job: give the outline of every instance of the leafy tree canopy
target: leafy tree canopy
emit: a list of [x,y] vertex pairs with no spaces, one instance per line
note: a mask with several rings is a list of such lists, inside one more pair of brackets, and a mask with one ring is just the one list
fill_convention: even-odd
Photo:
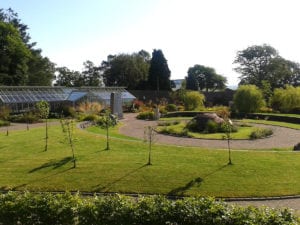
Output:
[[279,87],[283,87],[287,84],[291,85],[296,86],[300,84],[300,64],[284,59],[278,53],[276,49],[269,45],[264,44],[263,46],[256,45],[248,47],[248,48],[238,52],[236,57],[234,63],[239,65],[234,70],[241,74],[240,79],[240,84],[251,84],[255,85],[260,88],[262,88],[264,84],[263,82],[268,82],[272,90]]
[[239,113],[252,113],[256,112],[265,105],[265,101],[264,100],[263,95],[260,89],[254,85],[240,85],[236,92],[234,96],[234,105],[236,109]]
[[30,42],[30,36],[28,32],[28,26],[22,23],[22,21],[18,18],[18,14],[9,8],[8,10],[0,9],[0,50],[1,48],[0,57],[0,85],[13,85],[17,86],[22,85],[51,85],[51,83],[54,78],[54,64],[46,57],[42,57],[40,49],[34,49],[35,43]]
[[224,89],[226,85],[227,79],[224,77],[216,73],[216,72],[213,68],[200,65],[197,64],[192,67],[191,66],[188,70],[188,75],[186,78],[186,89],[193,90],[205,90],[206,92],[210,91],[213,92],[218,89]]
[[28,67],[28,62],[31,56],[31,52],[24,43],[17,29],[13,25],[0,21],[0,85],[25,85],[28,79],[28,73],[27,75]]
[[147,80],[149,67],[149,62],[150,56],[148,52],[142,50],[138,53],[128,54],[110,55],[107,57],[107,61],[103,61],[101,65],[101,69],[103,73],[104,82],[106,86],[124,86],[130,89],[144,89],[146,80]]
[[57,86],[76,87],[80,86],[84,86],[84,83],[83,78],[81,73],[77,71],[73,71],[69,69],[66,67],[59,67],[57,68],[56,69],[56,83],[53,85]]

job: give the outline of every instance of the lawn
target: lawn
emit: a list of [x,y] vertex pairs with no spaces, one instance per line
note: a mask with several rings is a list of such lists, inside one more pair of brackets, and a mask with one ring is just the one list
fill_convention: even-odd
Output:
[[[165,133],[172,135],[185,136],[187,135],[188,137],[204,139],[216,139],[221,140],[225,138],[225,133],[217,132],[219,133],[203,133],[187,131],[189,132],[186,134],[182,134],[185,129],[186,125],[186,122],[182,121],[181,120],[178,124],[165,126],[158,126],[157,129],[158,132]],[[250,134],[258,129],[258,128],[253,125],[249,125],[245,126],[238,126],[238,131],[236,132],[232,132],[231,135],[231,139],[237,140],[241,140],[250,139]],[[174,120],[172,121],[177,121],[179,120]],[[173,122],[171,121],[173,120],[169,120],[169,121]]]
[[0,189],[5,190],[61,191],[70,190],[75,191],[137,193],[147,193],[181,195],[207,195],[220,197],[263,196],[285,195],[300,194],[300,154],[294,152],[240,151],[232,151],[233,165],[227,166],[228,154],[226,150],[209,150],[197,148],[155,145],[153,149],[152,161],[153,165],[149,166],[145,165],[148,158],[147,145],[141,141],[132,141],[111,138],[111,150],[104,150],[106,146],[105,138],[94,133],[76,129],[74,133],[75,141],[75,152],[77,160],[77,168],[72,168],[71,151],[66,138],[59,125],[52,125],[49,129],[49,144],[48,151],[44,152],[44,128],[33,128],[28,131],[11,131],[9,136],[5,136],[5,132],[0,134]]
[[[122,123],[118,123],[118,125],[109,128],[109,136],[111,136],[117,138],[131,140],[139,140],[139,139],[132,137],[128,137],[130,136],[123,135],[118,132],[119,128],[123,126],[123,124]],[[104,136],[108,135],[105,133],[107,132],[106,129],[101,129],[100,127],[96,126],[91,126],[87,128],[87,131],[97,134],[99,134]]]

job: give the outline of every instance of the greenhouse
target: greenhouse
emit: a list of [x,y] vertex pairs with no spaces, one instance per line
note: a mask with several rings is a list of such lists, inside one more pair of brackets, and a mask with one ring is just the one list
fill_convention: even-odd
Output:
[[43,100],[48,102],[53,110],[64,105],[68,105],[75,106],[81,102],[98,102],[105,105],[110,105],[110,97],[112,93],[120,93],[123,104],[133,101],[136,98],[123,87],[60,87],[62,86],[54,87],[30,86],[0,86],[0,105],[9,107],[12,112],[22,112],[30,110],[36,103]]

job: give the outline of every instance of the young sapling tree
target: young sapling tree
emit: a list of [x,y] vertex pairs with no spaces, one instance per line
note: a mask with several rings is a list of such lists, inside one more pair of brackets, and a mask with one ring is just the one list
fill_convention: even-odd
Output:
[[47,151],[48,147],[48,118],[50,110],[50,108],[49,103],[43,100],[43,101],[38,102],[36,103],[36,107],[37,113],[40,119],[45,119],[46,124],[46,128],[45,141],[46,142],[45,145],[45,151]]
[[155,141],[155,135],[156,133],[153,127],[152,126],[148,126],[144,128],[144,141],[147,142],[148,142],[148,160],[147,165],[152,165],[152,156],[151,158],[152,151],[152,147]]

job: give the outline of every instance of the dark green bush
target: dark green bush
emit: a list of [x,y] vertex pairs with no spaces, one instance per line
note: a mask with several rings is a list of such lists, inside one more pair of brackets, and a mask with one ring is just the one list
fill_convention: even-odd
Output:
[[137,115],[137,119],[146,120],[154,120],[154,112],[150,111],[144,111],[146,112],[141,112]]
[[172,112],[177,111],[177,106],[174,104],[170,104],[166,105],[165,109],[169,112]]
[[21,114],[11,115],[9,119],[11,122],[22,123],[36,123],[40,121],[40,119],[37,115],[32,112],[28,112],[28,113]]
[[209,121],[207,122],[204,130],[205,133],[217,133],[220,129],[220,125],[217,123],[211,120],[207,120]]
[[94,114],[86,114],[88,115],[83,115],[80,119],[80,121],[89,121],[96,122],[99,118],[99,116]]
[[300,149],[300,143],[299,143],[295,145],[294,144],[293,150],[295,151],[299,151]]
[[270,129],[261,128],[257,128],[255,131],[251,132],[250,136],[248,137],[251,139],[255,139],[264,138],[269,136],[273,134],[273,131]]
[[179,121],[161,121],[163,122],[158,122],[158,126],[167,126],[176,125],[180,123]]
[[267,208],[243,207],[229,205],[221,201],[217,201],[212,198],[191,197],[178,200],[169,200],[162,196],[142,197],[132,198],[119,195],[100,197],[79,197],[78,195],[64,194],[46,194],[21,193],[8,192],[10,193],[0,195],[0,224],[7,225],[112,225],[176,225],[230,225],[253,224],[274,224],[278,225],[299,224],[299,219],[292,214],[288,209],[279,210]]
[[11,122],[7,121],[0,120],[0,127],[4,126],[8,126],[11,124],[9,123]]

